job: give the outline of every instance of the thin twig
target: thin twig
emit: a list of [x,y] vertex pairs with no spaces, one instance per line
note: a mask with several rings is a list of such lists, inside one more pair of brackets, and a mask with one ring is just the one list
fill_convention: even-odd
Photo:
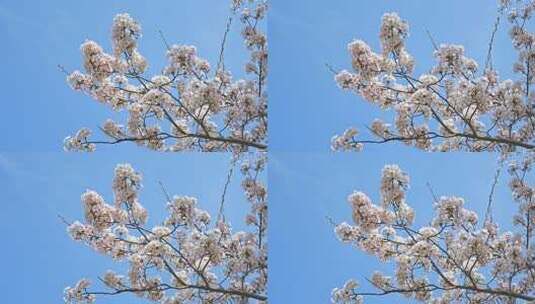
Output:
[[72,225],[70,224],[72,223],[67,220],[66,219],[65,217],[59,214],[57,215],[60,220],[65,224],[68,226]]
[[493,69],[492,56],[492,51],[495,38],[499,25],[501,17],[499,13],[494,23],[493,30],[491,36],[491,38],[489,42],[487,54],[485,65],[485,71],[490,68],[491,71]]
[[495,189],[498,182],[501,171],[501,168],[498,168],[494,176],[493,183],[491,187],[491,190],[489,194],[487,207],[486,210],[484,223],[487,223],[487,221],[493,222],[492,213],[492,205]]
[[224,223],[226,221],[224,213],[224,206],[226,194],[232,177],[235,165],[237,158],[233,157],[231,161],[230,167],[228,172],[227,175],[225,183],[221,197],[220,204],[218,212],[217,221],[215,222],[219,222],[221,219]]
[[219,71],[220,69],[224,71],[225,70],[224,59],[224,52],[228,34],[230,30],[235,12],[234,10],[233,13],[228,17],[225,30],[221,44],[219,58],[216,71]]
[[334,74],[338,74],[338,71],[331,65],[327,63],[325,63],[325,65],[329,71],[333,73]]
[[433,197],[433,201],[436,203],[438,203],[438,198],[435,193],[430,183],[428,182],[427,181],[426,185],[428,189],[429,190],[432,197]]
[[59,64],[57,66],[60,71],[67,75],[69,75],[69,72],[65,69],[63,65]]
[[163,181],[158,181],[159,184],[166,198],[168,203],[171,203],[171,198],[165,187],[162,182]]
[[168,51],[169,49],[170,51],[170,46],[167,41],[162,31],[160,30],[158,30],[160,36]]
[[439,50],[438,49],[438,46],[429,30],[427,29],[426,28],[426,32],[432,44],[435,51]]

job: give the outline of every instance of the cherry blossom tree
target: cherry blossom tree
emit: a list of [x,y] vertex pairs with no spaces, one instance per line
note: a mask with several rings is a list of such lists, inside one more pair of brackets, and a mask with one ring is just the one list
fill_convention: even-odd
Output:
[[[518,209],[512,221],[514,229],[510,231],[500,231],[499,224],[493,220],[491,207],[493,193],[499,177],[499,170],[494,178],[486,213],[483,217],[464,207],[464,199],[453,196],[434,197],[435,214],[427,226],[414,227],[415,212],[405,200],[410,177],[396,165],[384,166],[381,182],[379,204],[374,204],[365,193],[355,192],[347,197],[352,209],[353,223],[343,222],[335,226],[335,233],[341,241],[377,258],[380,262],[392,264],[395,270],[392,275],[376,272],[368,280],[377,291],[359,291],[357,280],[350,280],[332,292],[332,303],[363,303],[366,296],[402,295],[417,302],[430,303],[514,303],[535,301],[535,247],[533,243],[535,216],[535,190],[532,168],[535,161],[535,92],[531,86],[534,82],[535,52],[535,35],[526,28],[535,9],[535,1],[500,1],[499,13],[489,45],[489,52],[482,73],[478,74],[478,63],[464,55],[464,47],[456,45],[435,46],[436,64],[428,73],[418,76],[413,75],[414,60],[405,48],[405,40],[408,35],[408,23],[392,12],[383,15],[380,33],[382,52],[376,53],[362,40],[353,41],[348,46],[352,60],[353,72],[343,71],[336,74],[336,80],[343,89],[354,91],[368,101],[387,111],[393,111],[395,116],[391,123],[376,119],[369,128],[377,140],[360,140],[356,138],[358,131],[352,127],[332,140],[332,149],[346,151],[360,151],[366,143],[402,142],[417,149],[428,151],[451,151],[498,152],[500,166],[508,166],[509,186]],[[500,80],[492,65],[491,51],[500,20],[505,14],[511,27],[510,35],[519,58],[512,66],[518,80]]]
[[361,140],[357,138],[358,132],[357,128],[350,128],[341,135],[333,136],[332,145],[333,150],[361,150],[366,143],[400,142],[427,151],[508,151],[535,149],[535,93],[533,86],[535,79],[535,34],[527,29],[535,8],[535,1],[502,0],[499,6],[499,17],[506,15],[510,28],[510,37],[519,57],[512,65],[516,78],[502,80],[492,65],[492,48],[500,20],[496,21],[490,43],[486,62],[480,65],[473,59],[467,57],[462,45],[446,44],[436,45],[433,39],[435,63],[426,74],[416,75],[414,71],[415,61],[407,49],[405,41],[409,33],[409,25],[395,13],[388,13],[383,16],[380,31],[381,52],[377,53],[363,40],[354,40],[348,45],[353,71],[344,70],[336,73],[335,79],[342,89],[354,92],[367,101],[392,114],[391,121],[375,120],[368,128],[376,139]]
[[[232,0],[230,13],[220,46],[218,63],[214,67],[199,55],[195,47],[187,45],[169,45],[162,33],[162,40],[167,49],[167,64],[158,75],[146,76],[148,63],[137,48],[142,26],[127,14],[119,14],[113,19],[112,34],[112,52],[108,53],[95,41],[85,41],[81,47],[84,71],[67,72],[67,81],[73,89],[85,93],[97,101],[126,116],[124,125],[109,119],[100,128],[106,139],[91,140],[92,131],[85,127],[64,140],[65,151],[93,152],[97,145],[130,142],[157,151],[203,151],[231,152],[232,163],[222,195],[216,218],[203,209],[196,198],[187,196],[170,196],[163,187],[168,213],[156,226],[148,225],[148,212],[139,201],[138,194],[141,188],[141,175],[128,164],[117,165],[113,182],[114,199],[111,204],[95,191],[89,190],[82,194],[84,221],[66,222],[70,236],[75,240],[116,261],[129,264],[126,273],[108,270],[99,279],[103,286],[98,288],[86,277],[64,290],[65,303],[93,303],[99,296],[129,294],[157,303],[267,303],[267,190],[262,181],[266,160],[267,140],[267,39],[262,30],[267,9],[267,0]],[[242,179],[242,188],[250,209],[245,218],[246,230],[234,232],[225,217],[225,197],[234,169],[239,163]],[[250,59],[245,64],[245,79],[234,79],[225,65],[224,57],[225,47],[233,22],[238,17],[241,23],[243,40]]]
[[350,280],[341,288],[333,289],[332,303],[363,303],[364,296],[378,296],[390,294],[400,294],[408,298],[425,303],[516,303],[521,300],[535,302],[535,247],[533,243],[535,216],[535,187],[528,185],[528,174],[535,160],[535,155],[528,157],[522,163],[510,165],[509,170],[513,177],[510,186],[514,199],[518,204],[518,211],[513,220],[516,230],[501,232],[497,224],[488,216],[481,220],[474,211],[466,209],[462,198],[453,196],[434,197],[435,215],[428,226],[414,227],[415,212],[406,201],[406,193],[409,183],[409,176],[396,165],[385,165],[382,174],[379,204],[374,204],[364,192],[354,192],[347,198],[352,208],[353,224],[344,222],[335,226],[336,234],[343,243],[350,244],[384,262],[393,264],[395,268],[393,276],[375,272],[369,280],[378,292],[358,292],[356,280]]
[[151,227],[147,225],[148,213],[139,200],[142,176],[127,164],[117,165],[113,184],[114,201],[109,205],[101,195],[92,190],[87,190],[81,197],[85,220],[68,223],[68,232],[73,239],[116,261],[128,263],[128,271],[124,274],[109,270],[99,278],[105,287],[94,290],[89,279],[84,278],[64,291],[65,303],[93,303],[98,296],[129,294],[154,302],[167,304],[180,303],[267,303],[266,289],[267,275],[267,191],[261,180],[261,173],[265,166],[265,157],[246,158],[242,154],[241,169],[243,179],[242,186],[247,200],[250,204],[250,210],[245,219],[247,231],[233,232],[224,215],[225,194],[233,171],[230,171],[222,196],[217,217],[213,219],[209,213],[201,208],[201,204],[196,198],[187,196],[169,196],[163,185],[168,214],[158,225]]
[[[160,73],[153,76],[147,75],[148,62],[138,51],[138,42],[141,37],[141,25],[127,14],[119,14],[114,18],[111,31],[113,49],[109,54],[95,41],[87,40],[81,46],[84,71],[67,72],[67,81],[74,90],[83,92],[114,111],[126,113],[126,122],[122,124],[109,119],[102,124],[100,129],[108,139],[91,140],[92,130],[83,127],[75,134],[66,138],[63,144],[66,150],[94,151],[97,144],[116,144],[124,142],[132,142],[150,149],[162,151],[244,151],[251,148],[264,150],[268,147],[266,142],[267,122],[267,37],[261,30],[267,9],[267,0],[233,0],[229,17],[221,44],[218,62],[213,66],[198,53],[195,45],[168,45],[162,34],[163,41],[167,48],[167,63]],[[245,64],[245,79],[234,79],[230,71],[226,69],[224,61],[225,44],[233,22],[238,16],[241,23],[243,40],[250,57]]]

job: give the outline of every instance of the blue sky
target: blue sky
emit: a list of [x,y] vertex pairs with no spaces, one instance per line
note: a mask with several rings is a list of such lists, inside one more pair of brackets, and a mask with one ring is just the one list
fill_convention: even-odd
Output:
[[[268,26],[270,37],[270,154],[269,179],[271,203],[270,258],[270,294],[272,303],[328,303],[332,288],[340,286],[349,278],[357,278],[370,291],[364,279],[377,269],[389,270],[389,265],[380,265],[375,259],[339,242],[325,217],[332,217],[336,222],[351,221],[350,209],[345,198],[354,190],[363,190],[377,201],[381,169],[385,164],[398,163],[412,178],[408,200],[416,210],[418,223],[427,224],[432,214],[432,199],[426,186],[428,181],[439,195],[455,195],[464,197],[469,207],[481,211],[485,209],[496,165],[496,155],[459,153],[437,154],[418,152],[398,144],[365,147],[365,152],[355,154],[329,153],[331,137],[352,125],[361,129],[375,118],[386,115],[353,94],[339,90],[325,64],[331,64],[335,69],[351,68],[346,46],[352,39],[363,39],[379,52],[378,34],[381,16],[385,13],[395,11],[410,24],[411,32],[407,44],[408,51],[417,59],[416,72],[426,72],[433,63],[433,48],[425,30],[430,31],[437,43],[464,44],[467,54],[480,62],[486,58],[487,47],[497,10],[496,1],[389,1],[385,0],[365,1],[296,1],[273,0]],[[512,76],[510,65],[515,58],[504,22],[495,39],[494,64],[503,78]],[[504,227],[510,227],[510,217],[516,207],[511,201],[505,178],[501,178],[493,211]],[[403,302],[401,298],[393,296],[386,298],[367,298],[366,303]]]
[[[427,72],[434,62],[432,45],[426,33],[428,29],[437,43],[464,44],[467,55],[484,62],[493,25],[496,17],[497,1],[479,0],[426,1],[422,0],[402,1],[375,0],[355,1],[341,0],[321,1],[295,0],[273,0],[268,23],[270,46],[270,151],[327,151],[330,146],[330,140],[333,135],[342,133],[346,128],[353,126],[365,131],[364,126],[370,124],[375,117],[384,117],[377,108],[364,102],[354,94],[343,91],[337,87],[333,75],[325,65],[329,64],[338,70],[351,68],[347,44],[354,39],[362,39],[371,45],[374,50],[380,51],[378,34],[382,15],[386,12],[396,12],[410,24],[410,36],[407,42],[407,49],[416,59],[416,72]],[[501,76],[511,77],[511,64],[515,57],[504,21],[496,38],[494,59]]]
[[[0,129],[13,131],[7,132],[7,138],[0,143],[0,151],[57,151],[61,148],[63,138],[82,127],[97,128],[110,116],[111,110],[86,96],[69,88],[65,80],[65,75],[56,67],[59,63],[69,71],[82,68],[79,46],[87,39],[94,40],[104,46],[106,50],[111,51],[111,26],[113,17],[118,13],[127,12],[140,22],[143,29],[143,36],[139,43],[139,49],[149,62],[149,73],[158,73],[164,66],[166,49],[158,32],[162,31],[170,44],[191,44],[197,46],[200,56],[216,63],[230,6],[228,1],[194,0],[181,1],[179,5],[173,0],[160,1],[156,4],[151,1],[69,1],[65,0],[51,1],[22,0],[18,1],[0,1],[0,34],[3,38],[3,46],[0,51],[3,66],[8,72],[0,74],[0,80],[5,88],[9,88],[3,98],[8,106],[7,113],[0,122]],[[235,76],[243,75],[243,66],[248,57],[240,36],[239,23],[235,22],[229,37],[225,55],[226,63]],[[114,146],[111,151],[118,151]]]
[[[182,154],[178,157],[173,154],[157,154],[134,149],[128,155],[119,153],[80,154],[57,152],[0,153],[0,183],[2,187],[3,209],[0,215],[0,226],[4,232],[4,244],[0,259],[4,275],[0,276],[0,283],[3,287],[3,303],[60,303],[64,286],[75,283],[81,276],[95,279],[108,269],[120,270],[125,265],[117,265],[109,259],[70,239],[66,232],[66,227],[58,217],[60,215],[71,221],[84,218],[79,196],[88,188],[97,191],[110,203],[113,199],[111,184],[116,163],[129,163],[143,175],[143,188],[140,193],[140,202],[149,210],[149,224],[159,224],[166,214],[166,201],[159,184],[161,180],[170,194],[194,196],[198,198],[201,207],[216,216],[230,163],[228,154]],[[249,207],[241,190],[239,174],[232,179],[226,198],[226,217],[235,229],[244,229],[243,219]],[[138,303],[128,296],[102,299],[101,303]]]
[[[5,138],[0,143],[0,181],[5,209],[0,214],[0,226],[5,232],[4,248],[0,255],[4,276],[0,277],[5,303],[60,303],[62,289],[82,276],[94,277],[113,265],[109,260],[70,240],[57,214],[73,219],[82,217],[79,195],[87,188],[93,188],[110,200],[113,169],[117,163],[130,162],[145,176],[142,200],[155,219],[163,215],[164,201],[157,182],[163,180],[171,193],[197,196],[207,209],[215,210],[229,164],[227,154],[162,154],[141,150],[131,145],[101,146],[95,154],[62,153],[62,139],[81,127],[95,128],[109,116],[110,110],[68,87],[57,65],[73,70],[81,67],[79,45],[86,39],[94,39],[109,49],[111,20],[116,13],[128,12],[141,23],[144,32],[139,47],[151,64],[150,72],[157,72],[163,66],[165,49],[157,30],[162,30],[169,42],[197,45],[200,55],[212,62],[216,60],[228,9],[228,2],[212,0],[158,1],[54,1],[0,1],[0,34],[4,40],[0,53],[4,70],[0,77],[4,90],[4,115],[0,123]],[[417,70],[424,71],[432,64],[432,47],[425,30],[429,30],[437,41],[465,44],[468,55],[484,60],[496,9],[494,1],[423,1],[348,1],[271,0],[269,27],[270,63],[269,95],[270,143],[269,185],[270,197],[270,303],[327,303],[332,288],[353,277],[361,279],[378,265],[375,260],[337,241],[325,218],[330,215],[335,221],[351,220],[346,198],[352,190],[363,190],[376,199],[381,167],[388,163],[398,163],[413,177],[409,199],[423,223],[431,215],[431,198],[424,183],[430,182],[437,193],[463,196],[477,211],[484,208],[495,168],[495,156],[487,154],[432,154],[416,152],[400,145],[369,146],[362,154],[334,154],[329,152],[330,137],[350,126],[361,127],[380,114],[376,109],[360,101],[358,97],[338,89],[325,63],[341,69],[350,67],[346,44],[354,38],[366,39],[376,50],[379,45],[377,34],[382,13],[396,11],[412,25],[407,49],[418,59]],[[227,64],[238,77],[247,58],[235,27],[230,35],[226,53]],[[515,59],[503,26],[497,37],[494,59],[503,76],[510,75],[509,63]],[[229,194],[228,216],[238,229],[247,208],[235,179]],[[506,225],[513,209],[503,180],[496,195],[495,212]],[[103,300],[107,303],[134,303],[129,297]],[[370,303],[380,303],[380,299],[370,299]]]
[[[433,208],[433,199],[426,184],[430,184],[436,195],[459,196],[465,199],[466,207],[484,214],[497,164],[494,156],[489,154],[437,153],[433,154],[406,150],[394,152],[383,147],[373,147],[359,154],[300,153],[271,153],[269,178],[272,223],[270,227],[270,295],[272,303],[328,303],[332,288],[342,286],[347,279],[354,278],[360,281],[363,291],[372,291],[372,287],[365,281],[376,270],[390,271],[392,266],[379,263],[376,259],[338,241],[326,218],[330,217],[337,223],[345,222],[352,223],[350,207],[346,197],[355,190],[365,192],[374,202],[378,203],[381,171],[385,164],[397,164],[411,176],[411,186],[406,201],[415,209],[417,225],[430,224]],[[505,227],[511,227],[511,217],[516,208],[507,187],[506,174],[502,176],[496,190],[493,206],[494,219]],[[365,303],[405,303],[402,298],[394,296],[383,298],[366,298]]]
[[[80,196],[88,187],[98,191],[111,201],[111,182],[115,164],[129,162],[145,176],[144,189],[140,197],[155,221],[162,218],[165,211],[165,200],[157,182],[161,180],[172,194],[180,194],[198,197],[203,208],[216,212],[229,165],[230,156],[226,154],[162,154],[141,150],[133,145],[101,146],[95,154],[75,154],[62,152],[63,138],[81,127],[97,128],[110,114],[110,110],[80,93],[72,91],[65,82],[65,75],[57,69],[59,63],[69,70],[79,69],[81,65],[79,46],[85,39],[94,39],[110,50],[110,28],[114,14],[128,12],[141,23],[143,30],[140,49],[150,62],[150,72],[156,73],[163,67],[165,59],[165,47],[158,33],[161,29],[169,42],[196,45],[201,56],[213,62],[218,58],[220,45],[230,5],[223,1],[181,1],[180,6],[174,1],[130,1],[75,2],[66,0],[49,2],[23,0],[19,1],[0,1],[0,35],[4,41],[0,53],[5,71],[0,78],[6,90],[3,98],[5,114],[0,122],[5,137],[0,144],[0,181],[3,197],[3,210],[0,214],[0,226],[5,233],[4,240],[6,245],[0,256],[4,275],[0,276],[0,284],[5,292],[2,301],[6,303],[60,303],[64,286],[75,282],[82,276],[94,278],[113,265],[108,259],[73,241],[67,236],[64,224],[57,218],[60,214],[71,220],[82,218]],[[239,179],[234,177],[227,199],[227,216],[236,228],[243,228],[242,222],[248,207],[239,188]],[[237,25],[228,37],[226,64],[237,76],[241,75],[246,56]],[[118,297],[114,299],[103,299],[103,303],[135,303],[130,297]]]

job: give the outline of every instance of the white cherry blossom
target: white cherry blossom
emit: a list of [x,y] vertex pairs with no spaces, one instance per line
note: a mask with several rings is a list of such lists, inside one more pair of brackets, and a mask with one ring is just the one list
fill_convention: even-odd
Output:
[[[84,128],[65,139],[64,150],[92,152],[100,144],[114,144],[129,142],[157,151],[245,151],[249,149],[267,149],[267,39],[262,30],[268,3],[264,0],[249,1],[233,1],[228,22],[220,47],[219,61],[212,65],[199,54],[195,45],[169,45],[166,52],[167,62],[161,73],[153,76],[147,75],[148,62],[139,52],[138,43],[142,35],[141,25],[125,12],[114,17],[111,33],[113,50],[109,54],[95,41],[87,40],[81,46],[84,71],[76,70],[68,74],[67,81],[74,90],[82,92],[116,112],[123,113],[124,122],[106,121],[101,128],[107,139],[97,140],[90,138],[91,130]],[[227,35],[233,19],[239,19],[242,24],[242,34],[245,50],[251,55],[244,65],[244,78],[234,79],[231,72],[225,68],[224,53]]]
[[379,36],[382,51],[378,54],[363,40],[355,40],[347,44],[353,70],[336,71],[335,80],[342,89],[353,92],[372,104],[389,113],[389,121],[376,120],[370,125],[371,132],[376,139],[357,139],[357,129],[351,127],[341,135],[333,136],[331,149],[345,151],[351,150],[360,151],[366,143],[383,143],[395,141],[427,151],[498,151],[504,154],[513,151],[535,149],[535,93],[533,89],[535,81],[535,35],[530,29],[535,2],[531,0],[519,1],[500,1],[499,15],[507,15],[510,28],[510,37],[519,58],[511,64],[516,77],[512,79],[500,79],[497,72],[492,66],[492,51],[494,37],[489,44],[489,53],[486,63],[478,64],[474,59],[467,57],[463,45],[445,44],[436,45],[433,40],[435,64],[420,76],[414,73],[415,60],[409,53],[406,43],[409,33],[409,25],[395,13],[385,13],[382,19]]
[[366,296],[381,296],[389,294],[399,294],[418,302],[435,304],[444,303],[515,303],[535,301],[535,248],[533,244],[535,216],[535,191],[531,169],[535,159],[535,153],[529,153],[518,161],[512,161],[509,167],[511,178],[510,186],[514,199],[518,205],[518,211],[513,219],[514,231],[500,231],[498,223],[493,221],[490,213],[481,218],[473,211],[466,208],[464,199],[453,196],[436,197],[434,204],[435,213],[428,226],[414,227],[414,212],[405,200],[410,178],[396,165],[388,165],[384,167],[380,185],[381,204],[374,204],[368,196],[361,192],[353,192],[348,199],[352,210],[353,224],[343,222],[335,226],[335,232],[341,242],[351,245],[395,267],[392,275],[375,272],[369,280],[378,291],[359,291],[356,281],[351,279],[341,288],[334,288],[331,299],[333,303],[362,303]]
[[183,196],[167,197],[167,217],[153,227],[147,227],[148,212],[139,201],[142,178],[129,164],[117,165],[113,182],[114,201],[110,204],[97,192],[88,189],[82,196],[82,204],[84,211],[84,222],[76,221],[69,224],[66,230],[73,239],[114,260],[128,265],[128,270],[123,274],[108,270],[101,278],[104,290],[95,289],[87,278],[82,279],[73,286],[65,288],[64,297],[66,303],[93,303],[99,296],[129,293],[157,303],[267,303],[266,288],[267,276],[267,191],[261,180],[261,174],[265,165],[265,156],[253,154],[249,157],[241,155],[244,194],[250,205],[250,212],[245,216],[246,230],[234,232],[224,217],[224,192],[218,217],[213,217],[200,207],[201,203],[195,197]]

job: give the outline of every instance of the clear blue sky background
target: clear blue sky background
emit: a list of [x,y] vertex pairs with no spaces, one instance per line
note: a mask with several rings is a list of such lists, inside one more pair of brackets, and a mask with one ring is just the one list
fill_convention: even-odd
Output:
[[[149,210],[149,225],[159,224],[166,214],[166,200],[158,181],[163,183],[170,194],[194,196],[198,198],[200,207],[216,216],[229,165],[229,154],[182,154],[178,157],[174,154],[157,154],[134,149],[127,154],[115,153],[79,154],[56,152],[0,153],[0,179],[3,207],[0,216],[0,226],[4,233],[0,264],[4,274],[0,278],[3,294],[3,303],[61,303],[63,287],[74,283],[82,277],[92,278],[93,282],[108,269],[122,270],[125,264],[119,265],[81,244],[72,241],[66,232],[66,227],[57,216],[61,215],[70,221],[84,218],[79,196],[87,189],[92,189],[100,193],[109,202],[114,202],[111,184],[116,163],[129,163],[145,177],[139,201]],[[241,190],[239,175],[235,175],[230,185],[225,206],[227,218],[235,229],[244,229],[243,219],[249,207]],[[101,303],[139,303],[130,297],[120,296],[111,298],[103,298]]]
[[[376,52],[380,52],[379,34],[380,20],[385,12],[396,12],[410,24],[410,36],[407,42],[408,51],[416,58],[416,71],[420,73],[427,72],[434,62],[432,45],[426,33],[428,28],[437,43],[452,43],[465,45],[466,54],[483,63],[486,57],[488,44],[496,16],[497,0],[409,1],[368,0],[360,1],[336,0],[329,1],[284,0],[272,0],[269,22],[270,56],[270,151],[327,151],[330,146],[330,140],[333,135],[342,133],[348,127],[355,126],[365,134],[365,126],[371,123],[373,118],[385,116],[376,107],[364,102],[355,95],[338,88],[333,75],[325,65],[329,64],[338,70],[352,68],[346,45],[354,39],[361,39],[367,42]],[[504,21],[497,36],[494,54],[496,67],[502,77],[511,77],[511,63],[515,57]]]
[[[171,193],[198,197],[203,207],[213,212],[217,210],[231,157],[227,154],[162,154],[141,150],[133,145],[101,146],[95,154],[75,154],[62,152],[62,139],[81,127],[95,128],[110,116],[110,110],[67,86],[64,75],[56,68],[59,63],[69,70],[81,68],[80,44],[86,39],[96,40],[110,51],[110,28],[114,14],[128,12],[141,23],[144,35],[140,42],[140,49],[150,62],[152,72],[156,73],[165,65],[165,47],[158,33],[161,29],[170,43],[197,45],[200,55],[216,63],[230,5],[224,1],[171,1],[92,1],[0,1],[0,32],[3,42],[0,54],[4,71],[0,76],[0,80],[5,88],[3,118],[0,125],[4,138],[0,143],[0,188],[2,192],[3,209],[0,213],[0,226],[4,233],[4,245],[0,257],[2,272],[0,282],[3,292],[2,303],[61,303],[63,288],[84,276],[94,278],[115,264],[91,250],[70,240],[58,215],[74,220],[82,217],[80,196],[88,187],[98,191],[112,201],[111,182],[116,163],[129,162],[145,176],[141,198],[155,222],[164,217],[165,200],[158,184],[161,179]],[[236,229],[243,228],[243,218],[249,207],[243,197],[238,178],[234,178],[227,199],[227,217]],[[237,25],[230,34],[226,54],[226,64],[237,76],[242,75],[246,55]],[[137,303],[129,297],[104,298],[101,303]]]
[[[487,47],[496,14],[496,1],[389,1],[385,0],[365,1],[341,1],[272,0],[269,22],[270,46],[270,167],[269,176],[272,224],[270,230],[270,294],[272,303],[328,303],[332,288],[340,286],[350,277],[360,280],[364,289],[370,290],[364,279],[376,269],[390,269],[388,265],[381,266],[375,259],[339,242],[325,217],[332,217],[336,222],[351,221],[351,213],[345,197],[354,190],[363,190],[377,201],[381,169],[385,164],[397,163],[412,176],[412,188],[409,194],[409,201],[416,208],[418,224],[427,224],[432,214],[432,199],[426,186],[429,181],[438,195],[458,195],[466,198],[468,206],[479,211],[484,210],[496,167],[495,154],[431,154],[413,151],[400,144],[368,146],[362,154],[329,153],[331,137],[352,125],[361,129],[375,118],[386,115],[353,94],[339,90],[325,64],[329,64],[338,69],[350,69],[350,61],[346,46],[353,38],[367,41],[376,51],[380,51],[378,34],[381,16],[386,12],[396,11],[410,23],[411,31],[407,44],[409,52],[417,59],[416,68],[418,72],[426,72],[434,61],[432,45],[426,33],[427,28],[438,43],[456,43],[466,46],[466,53],[481,62],[486,58]],[[503,78],[512,76],[510,65],[515,57],[503,23],[495,40],[494,63]],[[510,227],[510,216],[515,209],[506,186],[506,180],[502,179],[496,194],[495,215],[506,227]],[[367,303],[400,303],[404,300],[394,296],[386,298],[368,298]]]
[[[83,68],[79,46],[87,39],[95,40],[111,53],[111,26],[113,17],[119,13],[126,12],[139,21],[143,29],[143,36],[139,43],[140,52],[146,57],[150,65],[149,73],[159,73],[166,63],[165,53],[166,49],[158,31],[162,31],[170,44],[191,44],[197,47],[199,55],[215,64],[219,55],[219,49],[230,7],[228,1],[190,0],[177,2],[169,0],[155,2],[146,0],[142,1],[42,1],[23,0],[19,1],[0,1],[0,34],[3,40],[3,46],[0,52],[2,64],[6,72],[0,75],[0,80],[7,89],[3,99],[6,106],[4,118],[0,122],[0,129],[8,131],[0,145],[0,151],[56,151],[61,148],[63,138],[82,127],[95,129],[110,117],[111,110],[86,96],[69,88],[65,80],[66,76],[58,70],[57,65],[61,64],[69,71]],[[235,21],[233,30],[229,36],[225,55],[226,65],[237,76],[243,75],[243,66],[247,59],[240,33],[240,24]],[[116,147],[102,149],[117,151]]]
[[[360,281],[363,291],[373,291],[365,279],[370,277],[374,270],[382,270],[393,274],[391,265],[380,264],[373,256],[369,256],[350,246],[339,242],[326,217],[330,217],[337,223],[345,222],[352,223],[351,210],[346,197],[355,190],[365,192],[374,202],[378,203],[381,171],[385,164],[397,164],[411,176],[411,186],[407,201],[416,210],[416,222],[417,226],[429,224],[433,211],[433,199],[426,184],[430,183],[436,195],[453,195],[465,198],[467,207],[483,215],[487,204],[493,177],[497,167],[494,156],[487,154],[455,154],[412,152],[386,150],[384,146],[371,148],[359,154],[293,153],[272,153],[270,160],[269,182],[271,199],[270,254],[270,295],[272,303],[328,303],[332,289],[343,285],[347,279],[354,278]],[[502,174],[493,205],[494,218],[506,227],[511,227],[511,217],[516,207],[507,188],[507,181]],[[399,296],[390,296],[385,298],[367,298],[365,303],[410,303]]]
[[[94,278],[112,265],[108,260],[71,241],[57,215],[73,219],[82,217],[79,196],[87,188],[94,188],[111,200],[110,184],[116,162],[131,162],[145,177],[142,200],[156,219],[163,215],[164,201],[157,183],[161,179],[172,193],[194,195],[210,210],[215,210],[228,166],[228,155],[157,154],[125,145],[102,147],[93,155],[61,152],[63,138],[81,127],[95,128],[110,115],[109,109],[68,88],[56,65],[61,64],[70,71],[81,67],[79,45],[86,39],[93,39],[110,49],[109,29],[114,14],[128,12],[140,21],[145,31],[139,47],[151,64],[151,71],[156,72],[163,66],[165,48],[158,34],[160,28],[170,43],[196,44],[201,55],[215,62],[229,3],[215,0],[159,1],[47,1],[0,1],[0,34],[4,42],[0,52],[4,72],[0,76],[4,89],[4,114],[0,124],[4,137],[0,144],[0,180],[4,205],[0,217],[0,226],[5,233],[1,259],[3,274],[0,278],[5,303],[59,303],[63,287],[83,276]],[[431,199],[424,183],[430,182],[438,194],[455,194],[465,196],[469,204],[479,210],[484,208],[495,166],[494,155],[440,154],[417,153],[398,145],[370,147],[362,154],[333,154],[328,151],[331,136],[353,125],[361,127],[379,114],[374,108],[361,102],[357,96],[339,90],[325,64],[340,68],[350,67],[346,44],[354,38],[364,39],[377,49],[380,18],[384,12],[397,11],[411,23],[410,51],[419,61],[416,69],[425,71],[432,61],[432,48],[424,29],[429,29],[437,41],[464,44],[469,55],[483,60],[495,13],[495,1],[340,1],[272,0],[269,23],[270,55],[270,150],[269,186],[271,204],[270,249],[270,303],[326,303],[332,288],[352,277],[361,279],[378,265],[371,259],[338,242],[324,217],[329,216],[338,221],[351,220],[346,197],[353,189],[364,190],[376,199],[380,170],[385,163],[398,163],[412,175],[412,189],[409,196],[424,223],[431,213]],[[238,33],[233,30],[226,52],[227,64],[239,77],[245,57]],[[496,40],[495,63],[507,75],[514,54],[502,29]],[[241,197],[236,179],[229,197],[235,198],[227,209],[235,226],[240,227],[243,213],[248,209]],[[512,210],[509,195],[502,182],[494,209],[505,224]],[[129,297],[103,300],[107,303],[134,303]]]

